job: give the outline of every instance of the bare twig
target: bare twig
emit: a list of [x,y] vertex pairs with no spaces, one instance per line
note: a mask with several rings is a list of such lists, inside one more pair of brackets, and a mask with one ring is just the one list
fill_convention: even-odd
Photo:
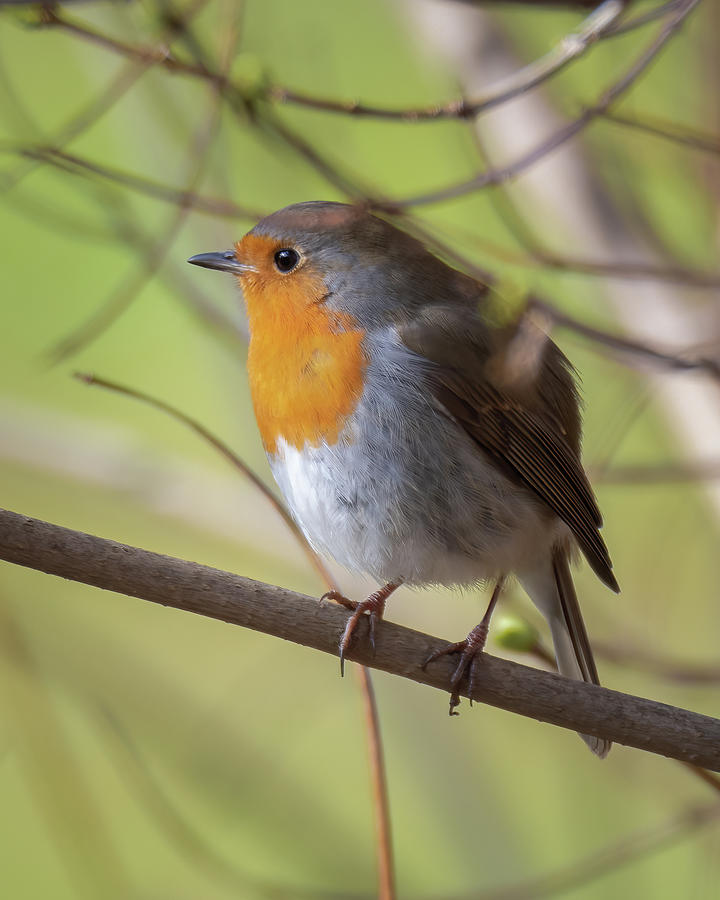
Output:
[[52,146],[24,146],[12,151],[28,158],[41,160],[73,175],[94,176],[141,194],[175,206],[191,208],[193,211],[223,218],[257,220],[263,217],[266,213],[262,211],[242,206],[231,201],[220,198],[203,196],[192,190],[177,188],[145,177],[132,172],[128,172],[95,162]]
[[665,23],[655,38],[626,71],[622,77],[605,90],[594,104],[588,107],[575,119],[563,126],[513,162],[503,167],[488,170],[470,179],[430,193],[392,201],[395,208],[400,209],[437,203],[463,196],[494,184],[500,184],[515,178],[582,132],[625,94],[654,61],[660,52],[675,34],[701,0],[683,0],[678,12]]
[[[4,510],[0,514],[0,558],[47,573],[217,619],[279,637],[337,656],[339,640],[349,613],[338,605],[319,603],[312,598],[184,560],[175,559],[54,525]],[[580,682],[486,655],[480,660],[471,699],[569,729],[691,763],[715,771],[720,770],[720,721],[697,713]],[[443,658],[423,671],[420,664],[431,652],[448,646],[448,642],[384,621],[377,631],[375,654],[364,640],[355,641],[348,652],[348,659],[446,691],[455,665],[451,659]],[[467,686],[460,693],[470,696]]]
[[[133,59],[81,110],[72,117],[48,142],[59,149],[76,138],[93,126],[117,104],[155,63],[153,59],[147,57],[143,59]],[[166,44],[178,37],[207,4],[210,0],[194,0],[183,12],[167,19],[167,27],[158,41],[162,44]],[[35,159],[20,165],[15,171],[0,175],[0,189],[6,190],[14,187],[35,168],[35,164],[44,160]]]
[[556,897],[565,892],[577,889],[603,876],[609,871],[628,864],[674,844],[703,827],[716,823],[720,818],[720,803],[691,807],[656,827],[640,831],[554,872],[511,886],[452,895],[444,900],[537,900]]
[[[196,134],[187,159],[188,174],[186,187],[182,192],[184,200],[176,209],[162,234],[146,248],[141,265],[134,275],[120,285],[92,315],[89,319],[56,344],[49,354],[55,363],[59,362],[73,355],[96,339],[122,315],[135,300],[147,282],[159,269],[192,208],[194,192],[203,174],[206,162],[206,152],[220,124],[222,93],[220,86],[212,82],[212,102],[206,120]],[[221,68],[224,73],[228,70],[232,62],[238,29],[231,27],[228,32]]]
[[[651,262],[598,261],[560,254],[546,248],[537,232],[519,210],[506,186],[501,184],[489,193],[489,198],[497,214],[510,232],[525,251],[523,255],[508,249],[490,245],[485,240],[482,245],[492,253],[513,264],[539,266],[556,270],[577,272],[598,277],[637,280],[651,280],[700,288],[720,287],[720,273],[676,265],[659,264]],[[479,135],[477,126],[473,125],[468,129],[485,168],[493,168],[487,151]],[[460,265],[466,268],[471,262],[461,258]],[[464,235],[477,243],[478,239],[473,235]]]
[[128,58],[143,62],[149,60],[169,71],[209,82],[217,92],[241,118],[257,126],[260,132],[279,140],[318,172],[344,195],[353,199],[363,199],[369,192],[360,188],[355,180],[343,174],[337,165],[328,158],[301,135],[269,111],[262,116],[257,116],[257,102],[262,96],[248,96],[241,86],[234,83],[229,79],[226,72],[216,72],[203,60],[187,62],[172,55],[167,46],[139,47],[120,41],[109,35],[100,32],[84,23],[72,20],[55,8],[43,7],[42,25],[59,28]]
[[559,327],[568,329],[585,337],[595,344],[632,356],[637,357],[673,370],[682,371],[702,371],[717,379],[720,378],[720,362],[714,359],[704,357],[694,358],[660,351],[641,342],[615,335],[581,322],[547,303],[533,297],[528,304],[526,312],[532,315],[535,310]]
[[720,155],[720,136],[711,135],[688,127],[654,118],[631,116],[608,111],[602,115],[606,120],[703,152]]
[[658,19],[662,18],[678,9],[684,0],[667,0],[667,2],[661,3],[657,6],[637,15],[622,20],[611,27],[605,37],[610,38],[628,33]]
[[357,670],[364,700],[366,728],[373,794],[373,804],[377,837],[378,878],[379,900],[394,900],[396,893],[389,798],[378,707],[370,670],[364,665],[358,665]]
[[537,250],[532,253],[535,263],[547,268],[563,271],[571,271],[606,278],[655,281],[703,289],[720,287],[720,273],[684,267],[638,262],[605,262],[577,257],[559,255],[547,250]]
[[[644,645],[630,643],[626,641],[609,643],[596,638],[592,641],[594,654],[599,658],[634,669],[649,672],[661,678],[685,684],[702,685],[716,685],[720,680],[720,664],[692,662],[684,662],[654,653]],[[538,639],[527,652],[552,669],[556,670],[556,661],[553,653]]]
[[110,757],[112,762],[113,750],[118,758],[116,764],[124,785],[135,793],[138,799],[154,816],[166,835],[175,843],[185,859],[189,859],[209,872],[212,877],[230,887],[237,897],[250,893],[254,896],[277,900],[295,898],[307,900],[307,891],[286,889],[280,891],[276,885],[266,885],[257,881],[240,869],[237,859],[231,863],[206,840],[206,836],[176,806],[171,796],[155,776],[129,731],[125,729],[112,711],[103,705],[97,709],[111,739]]
[[200,78],[222,87],[228,83],[227,78],[207,70],[204,65],[183,61],[173,56],[165,42],[159,42],[152,46],[136,46],[119,40],[95,29],[86,23],[71,19],[62,9],[49,5],[45,5],[40,8],[38,26],[58,28],[103,48],[135,60],[144,65],[160,65],[171,71]]
[[684,763],[689,771],[696,777],[712,788],[715,792],[720,793],[720,778],[708,771],[688,763]]
[[33,659],[31,648],[4,596],[0,605],[0,695],[6,727],[12,735],[18,777],[25,782],[37,816],[43,820],[77,897],[104,897],[115,900],[136,896],[138,887],[118,844],[117,834],[109,821],[110,810],[101,807],[96,787],[89,774],[87,764],[69,734],[66,720],[58,711],[48,682]]
[[602,466],[596,470],[591,466],[587,469],[594,482],[609,485],[636,486],[705,482],[720,480],[720,459],[694,463],[681,463],[675,462],[648,464]]
[[471,100],[462,98],[445,104],[419,108],[393,109],[372,106],[353,101],[338,101],[311,96],[277,85],[269,88],[268,97],[279,102],[290,103],[312,109],[361,117],[369,117],[408,122],[429,121],[445,119],[469,119],[498,106],[541,85],[581,56],[615,24],[623,12],[624,4],[621,0],[608,0],[600,5],[584,21],[577,30],[565,36],[549,53],[502,80],[491,88],[481,97]]

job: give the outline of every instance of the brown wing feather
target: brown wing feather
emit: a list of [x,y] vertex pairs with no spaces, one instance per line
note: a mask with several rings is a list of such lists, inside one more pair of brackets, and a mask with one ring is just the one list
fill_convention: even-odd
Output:
[[[603,582],[615,591],[619,591],[607,549],[599,533],[602,518],[591,488],[576,452],[562,432],[562,424],[552,409],[543,409],[542,385],[538,385],[534,408],[497,388],[490,380],[487,351],[482,359],[483,346],[478,343],[479,354],[470,364],[466,355],[457,353],[456,347],[467,345],[468,323],[464,316],[455,346],[429,338],[422,324],[417,322],[400,330],[406,345],[429,360],[427,379],[440,403],[482,449],[510,476],[520,480],[568,525],[592,568]],[[454,329],[445,319],[443,336],[447,338]],[[547,342],[560,361],[564,359],[555,346]],[[569,392],[574,390],[571,378],[568,373]]]

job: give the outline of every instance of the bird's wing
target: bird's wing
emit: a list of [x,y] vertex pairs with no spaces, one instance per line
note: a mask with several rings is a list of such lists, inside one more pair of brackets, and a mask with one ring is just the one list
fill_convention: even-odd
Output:
[[[440,330],[420,318],[399,328],[401,339],[407,347],[427,360],[426,377],[428,385],[441,405],[487,455],[511,478],[529,488],[570,528],[589,563],[600,579],[613,590],[619,591],[608,551],[599,532],[603,520],[576,451],[563,433],[563,416],[538,392],[531,401],[495,384],[486,339],[481,335],[476,344],[476,353],[472,352],[473,327],[464,314],[457,323],[445,316]],[[546,347],[555,355],[556,366],[565,359],[549,340]],[[567,373],[567,385],[575,405],[574,387],[571,376]]]

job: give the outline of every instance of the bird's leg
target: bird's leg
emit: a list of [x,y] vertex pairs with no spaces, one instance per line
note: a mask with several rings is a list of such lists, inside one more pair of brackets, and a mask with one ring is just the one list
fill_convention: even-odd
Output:
[[399,581],[387,584],[367,597],[364,601],[359,602],[350,600],[336,591],[330,591],[322,596],[321,601],[328,600],[334,600],[353,612],[346,624],[339,646],[340,665],[341,675],[344,675],[344,664],[345,654],[350,644],[354,632],[361,617],[367,612],[369,616],[369,636],[371,647],[375,651],[375,630],[377,622],[382,619],[387,598],[399,587],[402,582]]
[[449,715],[457,715],[455,708],[460,704],[459,687],[461,681],[469,667],[469,694],[474,693],[474,669],[473,662],[478,654],[483,651],[487,638],[491,618],[500,596],[506,577],[501,575],[496,584],[486,611],[480,623],[472,629],[464,640],[451,644],[444,648],[431,654],[422,665],[423,670],[432,662],[447,654],[460,653],[460,660],[450,680],[452,690],[450,700]]

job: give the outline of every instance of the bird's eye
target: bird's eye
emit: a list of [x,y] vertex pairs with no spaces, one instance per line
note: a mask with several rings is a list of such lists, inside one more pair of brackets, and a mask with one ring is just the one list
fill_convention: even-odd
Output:
[[282,248],[275,252],[274,257],[275,266],[282,273],[287,273],[293,270],[297,265],[300,258],[298,253],[294,249],[288,248]]

